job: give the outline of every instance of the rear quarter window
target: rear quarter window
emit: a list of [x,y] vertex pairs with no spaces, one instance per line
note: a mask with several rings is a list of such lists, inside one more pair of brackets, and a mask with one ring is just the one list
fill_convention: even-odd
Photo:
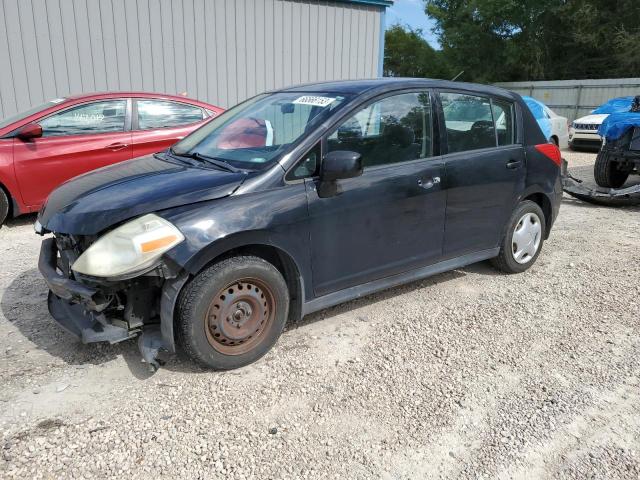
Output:
[[137,100],[138,124],[138,129],[143,130],[159,128],[174,127],[185,125],[201,121],[204,117],[203,110],[199,107],[192,105],[169,101],[151,100]]

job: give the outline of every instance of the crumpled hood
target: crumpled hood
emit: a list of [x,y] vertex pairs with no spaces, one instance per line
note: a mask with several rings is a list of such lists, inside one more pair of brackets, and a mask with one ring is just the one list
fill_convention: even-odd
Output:
[[85,174],[65,183],[52,192],[37,219],[46,230],[54,232],[81,235],[94,235],[124,220],[148,213],[164,209],[228,196],[240,186],[246,177],[246,173],[233,173],[211,168],[200,168],[178,162],[168,161],[152,156],[147,156],[113,165]]
[[609,114],[592,114],[579,118],[574,121],[575,124],[580,124],[599,125],[607,118]]

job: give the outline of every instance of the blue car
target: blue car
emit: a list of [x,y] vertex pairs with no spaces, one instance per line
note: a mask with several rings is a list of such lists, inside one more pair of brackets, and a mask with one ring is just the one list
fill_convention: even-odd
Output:
[[529,96],[523,96],[523,99],[531,111],[546,138],[557,145],[561,149],[567,148],[569,144],[569,123],[567,118],[558,115],[543,103]]
[[640,96],[630,97],[625,103],[620,102],[616,110],[610,113],[599,128],[598,132],[605,140],[594,166],[594,176],[597,183],[603,187],[618,188],[623,186],[631,174],[640,172]]

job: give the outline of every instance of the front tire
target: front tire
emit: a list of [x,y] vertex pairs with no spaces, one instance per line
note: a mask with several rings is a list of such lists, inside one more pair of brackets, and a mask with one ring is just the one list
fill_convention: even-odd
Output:
[[611,188],[621,188],[627,180],[630,172],[626,172],[619,169],[619,163],[612,159],[610,153],[604,150],[602,150],[598,153],[594,167],[594,176],[597,184],[602,187]]
[[514,211],[509,221],[507,229],[502,241],[499,255],[492,260],[493,266],[506,273],[522,273],[531,267],[538,258],[544,242],[544,234],[546,230],[546,224],[544,214],[539,205],[532,201],[527,200],[520,203]]
[[274,266],[261,258],[250,256],[239,256],[225,259],[209,267],[196,276],[184,289],[180,296],[176,321],[178,341],[191,358],[206,367],[217,370],[235,369],[253,363],[267,353],[274,345],[282,332],[288,317],[289,295],[285,280]]
[[8,216],[9,212],[10,205],[8,196],[2,188],[0,188],[0,227],[3,225]]

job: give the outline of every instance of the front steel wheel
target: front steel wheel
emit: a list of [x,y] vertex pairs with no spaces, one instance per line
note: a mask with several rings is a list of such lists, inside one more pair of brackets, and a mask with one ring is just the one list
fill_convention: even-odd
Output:
[[243,278],[226,286],[216,293],[212,300],[204,320],[205,333],[211,346],[218,351],[227,355],[239,355],[249,352],[262,341],[265,332],[269,330],[276,315],[275,299],[268,285],[255,278]]
[[228,258],[216,263],[204,270],[185,286],[179,298],[176,322],[176,333],[178,342],[192,359],[209,368],[220,370],[239,368],[257,360],[269,351],[278,339],[287,321],[289,308],[289,294],[285,280],[277,268],[262,258],[247,255]]

